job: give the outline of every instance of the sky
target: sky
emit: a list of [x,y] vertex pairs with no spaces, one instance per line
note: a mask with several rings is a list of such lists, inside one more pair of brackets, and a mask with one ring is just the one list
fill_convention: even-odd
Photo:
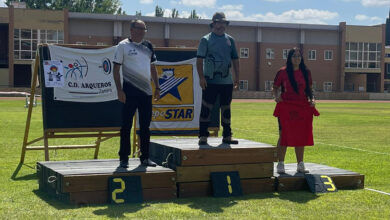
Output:
[[[197,13],[201,18],[210,19],[215,11],[221,11],[225,13],[228,20],[291,23],[322,24],[337,25],[343,21],[350,25],[374,25],[384,23],[389,15],[390,5],[390,0],[240,0],[143,0],[120,0],[123,8],[128,15],[133,15],[140,10],[143,16],[154,16],[155,5],[158,5],[165,10],[164,16],[170,16],[173,8],[179,10],[179,17],[189,17],[191,10],[195,9]],[[5,6],[4,0],[0,0],[0,6]]]

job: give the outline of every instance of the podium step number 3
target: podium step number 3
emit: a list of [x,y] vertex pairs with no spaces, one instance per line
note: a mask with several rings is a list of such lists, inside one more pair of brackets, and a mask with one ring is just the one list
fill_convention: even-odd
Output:
[[337,189],[334,183],[330,177],[325,175],[305,174],[305,178],[310,189],[312,193],[320,193],[337,192]]
[[118,176],[116,177],[110,177],[108,186],[109,186],[108,192],[109,194],[108,196],[110,204],[136,203],[142,203],[143,201],[143,194],[142,189],[141,180],[140,176]]
[[216,197],[221,197],[238,196],[242,195],[242,191],[239,173],[236,171],[232,171],[234,172],[213,172],[209,175],[211,175],[212,186],[213,190],[213,196]]

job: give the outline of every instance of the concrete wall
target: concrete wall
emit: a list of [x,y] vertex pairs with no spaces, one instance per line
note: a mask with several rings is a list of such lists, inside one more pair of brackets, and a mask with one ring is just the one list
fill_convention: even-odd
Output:
[[305,44],[327,45],[338,45],[339,43],[339,33],[336,31],[313,30],[305,30]]
[[36,29],[49,30],[64,30],[64,15],[63,11],[40,10],[23,9],[14,9],[14,28]]
[[286,29],[266,28],[262,28],[261,31],[261,42],[266,43],[271,43],[292,44],[298,44],[300,41],[300,30],[296,29]]
[[8,8],[0,8],[0,23],[9,23],[9,13]]
[[377,43],[381,43],[382,41],[382,27],[380,26],[374,26],[376,27],[370,26],[357,26],[347,25],[346,28],[346,42],[362,42]]

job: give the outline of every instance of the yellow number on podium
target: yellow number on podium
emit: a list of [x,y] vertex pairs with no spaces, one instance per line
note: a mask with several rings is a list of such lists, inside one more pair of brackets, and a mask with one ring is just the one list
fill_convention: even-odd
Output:
[[330,177],[323,175],[322,174],[321,178],[325,178],[329,181],[328,182],[324,182],[325,185],[330,185],[331,187],[332,188],[327,188],[327,191],[335,191],[336,189],[336,188],[333,182]]
[[117,199],[117,194],[119,193],[123,193],[125,189],[125,182],[120,178],[115,178],[114,177],[113,182],[119,183],[121,184],[121,188],[119,189],[115,189],[112,193],[112,200],[116,202],[114,203],[124,203],[124,200],[122,199]]
[[228,190],[231,195],[233,191],[232,188],[231,183],[231,179],[229,175],[227,175]]

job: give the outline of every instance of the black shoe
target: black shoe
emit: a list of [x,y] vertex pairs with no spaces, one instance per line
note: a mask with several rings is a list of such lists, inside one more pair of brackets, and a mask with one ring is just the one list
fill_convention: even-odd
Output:
[[129,166],[128,160],[120,160],[120,164],[119,167],[124,168],[128,168]]
[[232,139],[232,137],[230,136],[228,137],[224,137],[222,140],[223,143],[228,144],[238,144],[239,143],[238,140]]
[[142,166],[146,166],[155,167],[157,166],[157,164],[151,160],[147,158],[148,159],[144,159],[141,163]]

